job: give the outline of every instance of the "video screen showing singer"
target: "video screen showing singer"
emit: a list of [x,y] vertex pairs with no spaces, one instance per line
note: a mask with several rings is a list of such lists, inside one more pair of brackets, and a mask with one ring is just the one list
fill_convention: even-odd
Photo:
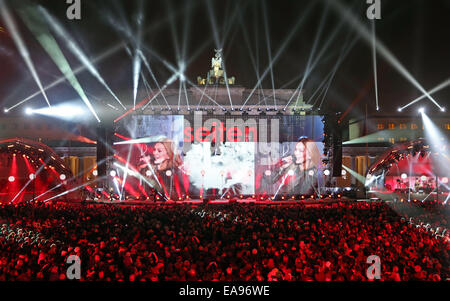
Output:
[[285,194],[312,194],[317,192],[318,178],[318,168],[321,156],[319,149],[314,141],[306,137],[300,137],[296,143],[292,152],[290,155],[282,157],[280,162],[277,163],[276,171],[273,175],[272,181],[279,185],[278,193]]
[[188,194],[190,192],[184,191],[189,187],[187,174],[184,167],[182,158],[176,147],[176,145],[171,139],[163,138],[157,142],[148,146],[142,153],[139,159],[139,171],[147,180],[161,195],[165,195],[169,199],[175,200]]

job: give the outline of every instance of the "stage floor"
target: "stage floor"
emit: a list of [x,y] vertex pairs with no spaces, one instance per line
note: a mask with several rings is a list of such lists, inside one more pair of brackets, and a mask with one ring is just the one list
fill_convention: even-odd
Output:
[[435,193],[437,192],[427,193],[403,193],[388,191],[376,191],[372,190],[367,192],[367,196],[370,198],[378,198],[384,200],[401,201],[399,200],[407,201],[409,200],[414,201],[414,200],[418,201],[422,201],[426,200],[431,201],[445,202],[449,200],[449,192],[443,192]]
[[[341,202],[354,202],[358,200],[350,199],[345,198],[337,199],[333,199],[325,198],[327,199],[313,200],[315,199],[297,200],[290,200],[274,201],[266,200],[244,199],[234,199],[230,200],[226,199],[216,200],[212,200],[207,203],[210,205],[222,205],[231,203],[244,204],[267,205],[288,205],[301,204],[308,205],[329,204]],[[113,201],[107,200],[87,200],[83,203],[90,204],[104,204],[127,205],[156,206],[154,205],[180,205],[185,204],[196,205],[200,205],[204,204],[204,201],[199,199],[192,199],[194,200],[176,201],[151,201],[129,200],[118,201],[114,200]],[[81,200],[74,201],[67,201],[70,202],[74,202],[81,203]],[[369,201],[367,200],[359,200],[357,201]]]

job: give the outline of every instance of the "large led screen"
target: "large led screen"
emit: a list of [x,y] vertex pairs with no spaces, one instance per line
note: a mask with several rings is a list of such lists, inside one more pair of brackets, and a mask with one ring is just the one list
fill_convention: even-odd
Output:
[[318,188],[322,181],[321,174],[323,127],[320,116],[287,116],[267,117],[259,116],[254,119],[248,117],[244,120],[233,116],[212,116],[154,115],[135,115],[123,119],[116,128],[114,148],[116,153],[114,167],[118,173],[114,181],[117,191],[133,196],[147,195],[154,190],[165,199],[177,199],[207,197],[222,198],[226,196],[259,195],[312,194],[318,192]]

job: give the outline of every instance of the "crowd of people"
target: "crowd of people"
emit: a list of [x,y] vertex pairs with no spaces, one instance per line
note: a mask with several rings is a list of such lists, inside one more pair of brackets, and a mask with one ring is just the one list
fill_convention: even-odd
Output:
[[450,228],[450,206],[443,204],[439,204],[436,202],[430,200],[430,201],[400,202],[396,202],[390,203],[391,208],[401,214],[406,218],[416,223],[420,223],[429,224],[433,228],[439,228],[442,230]]
[[382,281],[412,280],[447,280],[449,276],[449,245],[448,236],[436,237],[424,228],[415,226],[407,220],[408,211],[383,202],[342,202],[331,204],[309,205],[302,204],[282,205],[223,204],[197,205],[182,204],[138,206],[60,203],[0,205],[0,280],[67,280],[68,256],[77,255],[80,259],[81,280],[153,281],[158,280],[234,280],[257,281],[274,280],[363,281],[368,280],[366,273],[368,267],[367,258],[371,255],[380,256]]

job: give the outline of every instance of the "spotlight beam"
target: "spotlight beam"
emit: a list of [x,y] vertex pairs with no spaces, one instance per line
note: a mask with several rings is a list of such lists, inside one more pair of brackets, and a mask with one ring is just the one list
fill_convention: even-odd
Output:
[[[160,93],[169,85],[174,82],[176,78],[180,76],[180,74],[179,70],[175,70],[175,67],[170,64],[157,54],[153,49],[143,46],[143,48],[160,61],[164,63],[166,67],[174,73],[166,82],[165,86],[164,87],[160,89]],[[198,47],[196,51],[188,61],[187,59],[184,63],[185,66],[188,66],[192,61],[196,59],[196,57],[202,53],[204,49],[211,41],[207,40],[199,47]],[[145,57],[146,56],[143,56],[143,60],[145,65],[149,66]],[[166,99],[166,102],[169,109],[170,107]],[[147,107],[147,103],[143,108],[143,110]],[[165,100],[164,94],[162,94],[162,95]],[[157,81],[155,81],[157,85],[158,85]]]
[[327,83],[327,84],[324,85],[321,90],[313,104],[314,105],[319,101],[317,100],[321,99],[321,101],[319,105],[319,109],[321,108],[322,104],[323,101],[326,95],[327,89],[328,88],[330,83],[331,83],[332,77],[330,77],[330,78]]
[[[144,74],[142,72],[141,76],[143,80],[145,91],[146,89],[147,98],[150,99],[151,99],[151,96],[149,95],[153,94],[153,91],[148,82]],[[153,110],[153,106],[151,103],[150,105]],[[158,103],[159,105],[159,101],[156,99]]]
[[214,12],[212,6],[212,1],[205,0],[208,11],[208,15],[212,28],[215,45],[220,49],[221,44],[220,41],[218,33],[218,29],[215,18],[212,16],[214,16]]
[[[303,74],[301,74],[296,76],[281,86],[279,89],[283,89],[289,86],[293,83],[297,81]],[[266,96],[265,97],[263,93],[263,99],[261,100],[257,103],[252,105],[252,107],[254,107],[260,105],[264,101],[267,106],[267,104],[266,100],[271,97],[273,96],[270,94]]]
[[294,35],[298,29],[306,20],[309,15],[310,12],[314,6],[316,2],[312,1],[313,2],[309,2],[309,4],[302,16],[293,27],[273,58],[272,62],[270,62],[268,67],[267,67],[263,73],[255,86],[249,94],[245,101],[241,107],[242,110],[248,101],[253,95],[258,86],[259,86],[270,70],[271,66],[278,60],[280,56],[283,52],[292,39]]
[[188,45],[187,41],[189,36],[191,24],[191,13],[190,15],[192,3],[190,1],[186,1],[185,4],[186,16],[184,17],[183,32],[181,55],[182,60],[186,60],[187,50],[187,45]]
[[[166,86],[170,85],[172,83],[178,78],[180,78],[184,74],[181,74],[179,70],[177,70],[174,66],[158,55],[153,51],[153,50],[149,49],[147,50],[152,53],[155,57],[163,63],[167,68],[173,72],[173,74],[167,81],[165,85]],[[190,85],[201,93],[205,96],[211,101],[221,108],[224,109],[224,107],[218,103],[212,98],[201,90],[200,88],[187,78],[185,78],[185,81],[190,84]],[[190,59],[193,60],[195,56]],[[187,61],[186,65],[189,63]],[[144,106],[143,110],[146,107]]]
[[[138,108],[142,106],[141,110],[143,111],[151,104],[153,100],[157,99],[157,98],[161,93],[161,96],[163,92],[168,86],[169,80],[168,80],[159,91],[150,98],[145,98],[141,103],[136,106],[136,108]],[[133,109],[128,111],[125,114],[115,120],[115,122],[116,122],[134,110]],[[170,107],[167,102],[167,105],[170,110]]]
[[[306,103],[310,103],[310,101],[312,101],[317,93],[318,92],[323,90],[321,90],[329,80],[329,77],[330,79],[333,73],[333,70],[331,70],[324,78],[320,84],[318,86],[311,96],[310,96],[306,102]],[[317,100],[312,104],[315,105],[317,101]],[[319,93],[320,96],[323,93]]]
[[[255,59],[251,54],[251,58],[253,62],[254,60],[255,71],[258,82],[260,78],[259,75],[260,71],[259,60],[259,33],[258,29],[259,27],[258,23],[257,2],[254,2],[253,11],[255,12],[254,15],[253,23],[255,40]],[[251,46],[249,40],[248,33],[246,29],[246,25],[243,23],[241,14],[239,14],[242,29],[243,29],[244,34],[244,38],[246,38],[248,45],[249,53],[252,54]],[[266,108],[268,107],[266,99],[262,85],[262,83],[260,83],[258,87],[260,92],[263,97],[263,98]],[[257,103],[261,103],[261,101]]]
[[181,80],[179,80],[179,85],[178,100],[178,104],[177,108],[179,111],[180,107],[181,97],[181,93],[183,81]]
[[[94,59],[92,62],[93,63],[99,62],[110,56],[126,46],[125,42],[122,43],[114,47],[107,50],[96,57]],[[9,111],[19,106],[35,97],[42,93],[39,91],[37,91],[19,102],[16,104],[6,109]],[[44,87],[44,91],[46,91],[62,83],[65,83],[66,79],[67,78],[63,75],[53,82],[48,85]],[[73,74],[76,75],[81,72],[85,71],[86,67],[82,65],[73,70]]]
[[[121,42],[95,56],[91,61],[91,63],[95,64],[100,62],[121,50],[127,47],[127,42]],[[33,98],[42,93],[41,91],[37,91],[24,99],[20,101],[16,104],[6,109],[8,111],[9,111],[19,106]],[[65,76],[62,76],[50,84],[44,87],[43,90],[46,91],[60,84],[65,82],[66,78]],[[168,21],[167,17],[148,28],[145,32],[145,35],[161,26]],[[85,71],[86,67],[82,65],[73,70],[74,76],[81,72]],[[176,13],[178,14],[183,11],[180,10]],[[0,0],[2,2],[5,0]]]
[[62,186],[62,183],[61,183],[57,185],[48,190],[36,197],[35,196],[35,200],[37,200],[43,196],[56,189]]
[[[310,67],[305,71],[305,75],[301,82],[299,87],[297,89],[303,90],[304,83],[305,83],[309,76],[321,60],[322,57],[325,53],[328,48],[329,48],[339,32],[345,23],[342,19],[339,24],[335,27],[333,31],[322,47],[320,51],[317,55],[314,61],[312,62]],[[292,100],[291,98],[290,101]]]
[[[430,141],[430,146],[433,152],[439,153],[444,156],[448,158],[450,154],[448,148],[447,149],[448,142],[441,130],[432,121],[425,113],[426,112],[421,112],[422,121],[423,121],[425,135],[428,141]],[[450,173],[450,169],[449,165],[445,164],[444,163],[443,167],[446,171],[446,175]]]
[[[231,29],[235,23],[234,21],[236,17],[238,17],[241,10],[245,11],[247,7],[247,2],[242,5],[236,5],[234,10],[230,18],[225,18],[225,21],[228,20],[228,24],[224,24],[222,27],[224,28],[224,34],[222,35],[222,39],[220,42],[220,49],[223,49],[224,44],[227,37]],[[233,105],[230,91],[229,86],[227,74],[225,58],[227,56],[224,54],[223,58],[222,56],[223,62],[223,67],[225,83],[230,104],[231,109],[233,109]],[[232,43],[233,38],[234,40],[235,34],[233,34],[230,40],[230,46]]]
[[[33,180],[31,179],[29,179],[25,184],[15,196],[10,202],[11,205],[17,198],[28,186]],[[34,173],[34,177],[36,178],[42,170],[44,166],[45,165],[41,165],[39,169]]]
[[[313,94],[308,99],[305,103],[311,103],[314,98],[314,97],[318,91],[319,92],[323,86],[327,83],[329,85],[335,75],[336,72],[340,65],[344,60],[350,51],[354,46],[356,42],[357,38],[355,37],[348,48],[345,51],[345,46],[342,48],[341,53],[338,59],[338,60],[331,71],[326,75]],[[314,101],[313,105],[316,105],[318,99],[323,92],[323,89],[321,93],[319,93],[319,97]]]
[[366,178],[355,171],[354,171],[346,166],[344,165],[342,165],[343,168],[352,175],[355,179],[359,181],[360,183],[365,184],[365,182]]
[[199,91],[202,95],[202,96],[206,96],[207,98],[218,106],[222,109],[224,109],[224,107],[218,103],[212,98],[199,88],[195,84],[190,81],[191,80],[186,79],[187,84],[188,83],[194,88]]
[[[163,92],[164,89],[161,88],[157,79],[153,72],[153,71],[147,59],[142,52],[139,53],[144,64],[144,65],[155,83],[155,84],[159,91],[158,94],[161,94],[162,97],[166,103],[167,107],[170,108],[170,107],[166,98]],[[142,109],[145,109],[146,105],[145,107]]]
[[[131,175],[136,177],[144,182],[151,187],[156,189],[151,182],[150,182],[138,172],[136,170],[130,169],[116,162],[116,163],[113,164],[118,167],[124,171],[128,171]],[[156,176],[156,175],[150,165],[151,170],[153,173],[155,177],[155,178],[160,185],[159,181]]]
[[92,64],[87,56],[75,41],[63,27],[47,10],[40,6],[39,9],[40,11],[47,21],[47,23],[52,29],[59,37],[63,41],[64,41],[69,50],[73,53],[86,68],[104,87],[122,107],[123,109],[127,109],[126,108],[111,89],[106,83],[93,64]]
[[143,4],[142,0],[138,2],[140,3],[140,8],[138,12],[138,16],[136,21],[137,25],[137,35],[134,52],[133,61],[133,108],[135,109],[136,105],[136,101],[140,75],[141,67],[141,63],[142,63],[140,55],[141,50],[142,32],[143,16],[142,9]]
[[[0,8],[1,14],[9,31],[10,31],[14,42],[26,64],[34,79],[40,91],[36,93],[41,93],[44,97],[49,107],[51,106],[44,88],[43,87],[35,68],[27,48],[13,18],[11,13],[9,9],[6,4],[5,0],[0,0]],[[11,109],[7,109],[8,111]]]
[[[379,54],[406,79],[419,90],[440,109],[443,109],[434,99],[417,81],[411,74],[400,62],[394,55],[380,40],[375,38],[377,40],[376,47]],[[340,1],[327,1],[327,3],[330,3],[335,10],[335,11],[339,13],[341,18],[349,23],[363,39],[368,45],[372,45],[372,38],[370,33],[364,25],[353,15],[349,9],[340,3]]]
[[372,33],[372,55],[373,63],[374,79],[375,87],[376,107],[377,112],[379,109],[378,89],[377,72],[377,65],[376,46],[376,35],[375,20],[373,20],[371,21]]
[[[158,95],[161,94],[167,105],[169,109],[170,108],[158,82],[146,58],[143,54],[141,48],[141,42],[138,40],[143,38],[141,37],[137,40],[132,33],[132,31],[123,13],[123,9],[119,5],[119,3],[114,2],[117,10],[119,14],[121,20],[122,26],[117,26],[112,17],[108,15],[107,20],[116,30],[125,35],[135,49],[133,54],[128,46],[125,47],[126,52],[131,58],[133,62],[133,82],[137,84],[134,84],[135,89],[132,92],[137,94],[137,88],[138,83],[139,75],[143,78],[145,84],[144,74],[142,72],[140,67],[142,62],[144,62],[144,65],[155,83],[159,91]],[[172,21],[173,15],[171,14],[167,17],[169,21]],[[134,99],[133,107],[132,111],[136,109],[136,103]],[[142,24],[138,24],[138,28],[141,27]],[[152,97],[151,101],[154,99]],[[142,5],[142,1],[140,4]]]
[[[213,29],[213,35],[215,44],[218,50],[219,49],[223,49],[223,44],[225,40],[225,37],[228,31],[226,31],[222,38],[222,40],[220,40],[218,30],[218,26],[217,26],[215,18],[213,17],[214,13],[212,8],[211,1],[206,0],[208,11],[208,13],[209,19]],[[228,80],[227,76],[225,60],[223,56],[222,58],[223,62],[222,67],[223,67],[225,83],[229,100],[231,108],[233,109],[233,105],[229,88]],[[237,14],[233,14],[233,19],[234,17]]]
[[284,185],[284,183],[286,179],[288,176],[288,174],[286,174],[283,178],[280,185],[279,186],[277,190],[274,195],[273,199],[276,199],[277,196],[279,191],[280,191],[280,190]]
[[188,109],[189,111],[190,107],[187,93],[186,86],[185,82],[183,82],[183,85],[185,97]]
[[318,108],[321,108],[325,98],[331,85],[337,71],[341,64],[347,56],[350,51],[354,46],[356,42],[358,39],[356,36],[351,43],[347,48],[344,46],[339,57],[338,61],[335,65],[333,69],[332,74],[329,80],[320,104]]
[[57,195],[43,201],[44,203],[68,194],[75,191],[80,189],[88,185],[90,185],[97,182],[102,180],[106,178],[107,177],[99,177],[94,180],[83,184],[73,188],[69,190],[67,190]]
[[[317,92],[319,92],[323,85],[324,85],[328,82],[328,78],[333,74],[333,70],[331,70],[325,77],[319,85],[318,87],[313,94],[308,100],[306,103],[308,103],[312,100],[313,100]],[[304,74],[299,74],[281,86],[279,89],[283,89],[289,86],[293,83],[300,79],[305,74],[303,73]],[[257,103],[251,106],[254,107],[260,104],[268,98],[272,96],[271,94],[270,94],[266,96],[265,97],[263,93],[263,99],[261,100]],[[335,55],[328,55],[323,61],[325,62],[332,58]],[[295,91],[294,94],[298,94],[302,91]],[[348,52],[351,50],[349,49],[346,51]],[[320,95],[323,93],[319,93]],[[354,45],[350,46],[353,47],[353,46]]]
[[[63,185],[62,184],[62,183],[59,184],[51,188],[35,198],[37,200],[43,196],[56,189]],[[83,172],[79,172],[76,176],[75,174],[72,178],[66,180],[67,182],[71,182],[71,181],[75,180],[82,175],[83,175]],[[103,159],[97,163],[99,164],[103,164],[108,158],[108,161],[110,157],[107,158]],[[89,171],[90,174],[94,169],[98,168],[97,167],[97,164]]]
[[123,191],[125,186],[128,174],[129,169],[128,169],[130,158],[131,158],[132,144],[130,144],[128,150],[127,159],[124,172],[120,193],[120,197],[121,196],[123,195]]
[[[269,26],[268,24],[267,9],[265,3],[263,0],[262,5],[264,21],[264,26],[266,38],[266,43],[268,58],[270,62],[272,61],[271,47],[270,42]],[[275,86],[274,81],[273,68],[272,64],[270,64],[270,73],[272,86],[273,94],[273,100],[275,108],[276,109],[277,109],[277,105],[275,93]]]
[[[430,95],[435,93],[449,86],[450,84],[450,78],[448,78],[448,79],[441,83],[435,87],[428,91],[427,91]],[[400,111],[421,100],[427,97],[426,93],[425,95],[424,93],[423,95],[417,98],[404,106],[399,108]]]
[[[311,51],[308,58],[307,64],[305,70],[304,75],[296,90],[302,90],[305,82],[309,75],[309,74],[312,70],[311,63],[317,49],[318,43],[322,34],[323,29],[325,24],[326,17],[328,12],[328,6],[327,6],[321,17],[319,27],[316,33]],[[292,100],[295,93],[290,97],[290,98],[285,108],[289,105]],[[296,109],[297,107],[297,101],[295,107]]]
[[165,3],[167,7],[167,10],[169,14],[170,27],[172,38],[172,42],[174,46],[175,53],[176,59],[179,63],[181,61],[181,57],[180,48],[178,40],[178,35],[175,22],[174,17],[172,13],[173,9],[171,4],[172,0],[166,0]]
[[49,55],[54,62],[67,79],[94,116],[99,123],[100,120],[92,105],[74,74],[67,60],[63,54],[56,41],[50,33],[45,23],[43,23],[39,16],[33,8],[29,7],[25,7],[19,11],[24,22],[28,28],[33,34],[41,45]]

